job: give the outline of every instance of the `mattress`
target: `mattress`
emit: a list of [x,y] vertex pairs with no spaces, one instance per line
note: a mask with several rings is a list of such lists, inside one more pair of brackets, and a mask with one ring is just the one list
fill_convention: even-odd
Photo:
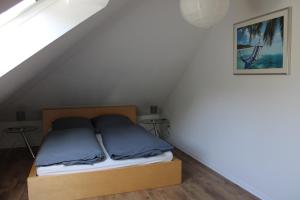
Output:
[[173,157],[173,155],[171,151],[166,152],[162,154],[156,156],[144,158],[139,158],[123,160],[114,160],[110,158],[103,144],[102,139],[100,134],[97,134],[97,138],[105,154],[106,158],[105,160],[91,165],[74,165],[70,166],[60,165],[56,165],[41,167],[37,167],[37,175],[40,176],[58,175],[67,174],[97,171],[111,169],[126,167],[130,166],[143,165],[151,164],[159,162],[167,162],[172,161]]

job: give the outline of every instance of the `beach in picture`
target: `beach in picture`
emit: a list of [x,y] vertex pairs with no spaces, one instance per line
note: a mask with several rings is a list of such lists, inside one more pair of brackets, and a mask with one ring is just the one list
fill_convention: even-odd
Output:
[[253,24],[243,27],[238,28],[236,38],[237,36],[237,66],[236,66],[238,70],[249,69],[247,70],[256,69],[279,69],[284,67],[283,61],[284,57],[283,40],[284,42],[284,17],[283,16],[272,19]]

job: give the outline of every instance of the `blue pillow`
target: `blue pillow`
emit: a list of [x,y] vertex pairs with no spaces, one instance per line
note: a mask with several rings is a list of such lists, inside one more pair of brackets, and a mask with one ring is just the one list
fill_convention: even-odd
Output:
[[62,130],[78,128],[83,128],[94,129],[92,124],[90,120],[90,119],[82,117],[64,117],[66,118],[62,118],[55,120],[52,124],[52,130]]
[[132,122],[128,117],[120,115],[102,115],[104,116],[99,116],[92,119],[92,122],[94,126],[96,133],[100,133],[102,128],[106,127],[111,126],[117,126],[130,125],[134,124]]
[[48,166],[58,164],[70,165],[85,164],[91,165],[104,159],[105,155],[101,147],[98,142],[93,130],[88,129],[84,128],[76,128],[74,129],[60,130],[52,131],[47,135],[42,145],[41,146],[36,158],[35,163],[36,166]]

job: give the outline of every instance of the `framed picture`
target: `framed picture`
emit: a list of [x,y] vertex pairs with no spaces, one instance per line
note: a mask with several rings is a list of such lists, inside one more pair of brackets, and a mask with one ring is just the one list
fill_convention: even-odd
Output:
[[291,37],[290,39],[291,8],[288,8],[281,10],[235,24],[234,25],[234,74],[289,74],[290,46]]

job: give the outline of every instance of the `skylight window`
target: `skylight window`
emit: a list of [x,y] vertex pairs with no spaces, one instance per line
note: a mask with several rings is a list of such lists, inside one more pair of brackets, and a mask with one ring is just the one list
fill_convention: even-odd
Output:
[[[0,62],[0,78],[4,75],[24,62],[75,27],[87,19],[107,6],[109,0],[74,0],[75,4],[72,0],[38,0],[37,2],[33,0],[0,0],[0,15],[2,26],[0,24],[0,53],[1,57]],[[5,2],[9,2],[9,6],[3,6]],[[54,55],[50,52],[50,57]]]
[[31,6],[36,3],[36,0],[19,0],[14,2],[16,3],[14,4],[7,4],[11,6],[12,6],[5,11],[1,13],[0,14],[0,26],[4,25],[11,21],[12,20],[24,11]]

